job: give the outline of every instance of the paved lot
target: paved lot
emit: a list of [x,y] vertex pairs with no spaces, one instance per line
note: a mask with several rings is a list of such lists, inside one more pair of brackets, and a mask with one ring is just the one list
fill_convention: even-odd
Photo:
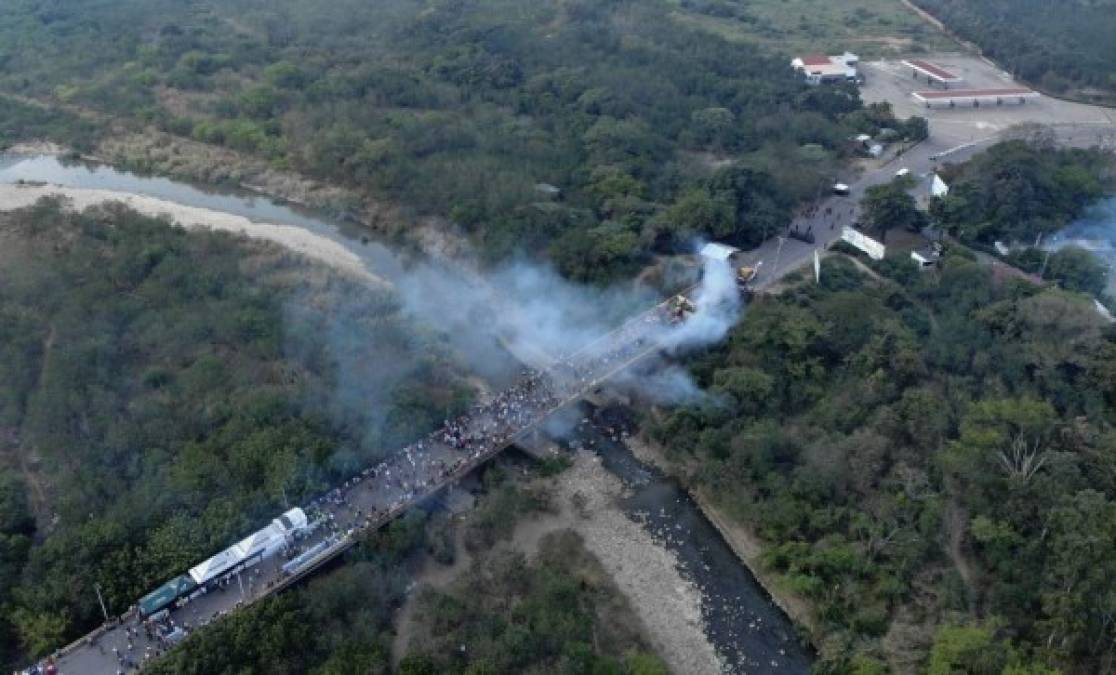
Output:
[[[929,118],[934,136],[939,140],[960,142],[972,141],[1003,131],[1016,124],[1027,122],[1049,124],[1116,125],[1116,111],[1087,105],[1067,102],[1045,96],[1016,105],[946,108],[928,108],[911,98],[912,91],[941,89],[940,85],[929,86],[924,78],[914,79],[911,72],[896,59],[861,63],[861,68],[867,80],[861,91],[865,103],[890,101],[897,116],[903,118],[912,115],[920,115]],[[950,89],[1003,88],[1026,86],[1014,81],[1009,74],[978,57],[961,53],[931,54],[920,58],[962,77],[964,81],[956,85],[951,85]]]
[[[1029,122],[1050,125],[1061,145],[1080,147],[1099,146],[1116,150],[1116,110],[1062,101],[1043,96],[1022,106],[928,109],[911,98],[911,92],[929,88],[924,78],[915,80],[899,59],[861,63],[867,81],[861,92],[865,103],[886,101],[891,103],[898,118],[919,115],[929,120],[930,137],[900,157],[866,163],[860,175],[850,174],[838,178],[851,187],[848,197],[831,196],[821,201],[814,210],[799,215],[788,229],[812,230],[816,240],[812,245],[793,239],[772,239],[742,257],[749,265],[763,261],[755,285],[760,289],[770,286],[791,271],[810,264],[815,249],[824,250],[839,238],[843,227],[860,221],[859,202],[868,187],[890,181],[900,168],[907,167],[917,182],[915,193],[920,196],[928,194],[930,177],[937,166],[946,162],[962,162],[1000,140],[1003,133],[1015,125]],[[1002,88],[1020,86],[1008,75],[982,59],[969,55],[952,53],[919,57],[964,78],[959,86],[967,88]]]

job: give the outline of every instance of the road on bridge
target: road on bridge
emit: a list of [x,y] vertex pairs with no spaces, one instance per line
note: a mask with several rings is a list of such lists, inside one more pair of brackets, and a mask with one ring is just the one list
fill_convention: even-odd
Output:
[[[657,339],[669,326],[668,305],[664,302],[561,361],[547,372],[526,371],[518,383],[422,440],[405,448],[377,465],[364,470],[304,508],[316,527],[285,556],[275,556],[241,572],[228,575],[205,593],[170,611],[169,620],[187,633],[243,606],[284,589],[354,545],[363,533],[379,528],[404,511],[475,469],[537,426],[557,410],[581,398],[591,388],[658,348]],[[132,612],[65,648],[54,660],[59,673],[130,673],[163,653],[169,646],[144,631],[142,621]],[[281,569],[287,559],[319,545],[327,546],[319,555],[291,575]]]

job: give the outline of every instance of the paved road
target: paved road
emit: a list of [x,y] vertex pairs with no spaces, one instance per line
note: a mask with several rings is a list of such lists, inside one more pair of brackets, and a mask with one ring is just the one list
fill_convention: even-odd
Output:
[[[773,237],[756,249],[742,254],[741,258],[745,263],[754,265],[762,261],[754,286],[761,290],[772,285],[787,274],[811,263],[815,249],[823,251],[839,239],[843,227],[852,225],[860,220],[859,202],[868,187],[891,181],[900,168],[907,168],[918,181],[916,190],[927,193],[929,176],[939,164],[963,162],[1002,139],[1001,134],[994,134],[957,145],[935,140],[932,129],[932,137],[883,165],[869,170],[852,180],[842,179],[851,188],[848,196],[830,196],[824,199],[809,213],[797,216],[788,229],[804,232],[812,227],[815,243],[809,244],[794,239]],[[1116,129],[1116,124],[1071,124],[1051,126],[1060,144],[1073,147],[1111,146]]]

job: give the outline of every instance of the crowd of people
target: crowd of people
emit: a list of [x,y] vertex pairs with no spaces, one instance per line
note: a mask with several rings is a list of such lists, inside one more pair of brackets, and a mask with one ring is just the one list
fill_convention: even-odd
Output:
[[515,385],[502,391],[489,401],[475,406],[459,416],[446,420],[441,428],[378,464],[362,471],[310,505],[310,511],[320,510],[331,531],[344,533],[377,525],[456,474],[500,450],[531,425],[543,420],[565,401],[575,396],[599,378],[645,351],[653,344],[656,334],[667,322],[668,315],[661,308],[629,322],[603,340],[582,351],[573,353],[547,372],[526,369]]
[[309,505],[309,512],[319,515],[331,532],[343,533],[374,526],[442,484],[451,476],[482,460],[507,445],[514,437],[532,424],[542,420],[562,402],[561,393],[553,386],[554,381],[547,373],[527,369],[515,385],[502,391],[488,402],[476,405],[466,412],[445,422],[441,428],[390,457],[352,477]]
[[[515,437],[542,420],[595,381],[652,346],[656,332],[667,320],[661,311],[653,311],[624,325],[605,339],[562,360],[561,364],[547,371],[525,370],[516,384],[454,418],[445,420],[443,427],[351,478],[309,503],[305,509],[312,524],[307,533],[286,547],[281,558],[290,561],[323,541],[322,536],[307,536],[320,528],[331,545],[321,548],[322,556],[352,540],[356,532],[377,527],[456,476],[466,472],[509,444]],[[112,647],[118,673],[133,672],[189,632],[191,624],[176,625],[168,612],[160,612],[155,623],[143,623],[134,615]],[[242,571],[242,577],[233,582],[234,573],[220,580],[213,588],[224,591],[232,583],[243,584],[238,601],[212,614],[193,608],[191,616],[199,627],[239,606],[254,596],[268,592],[284,578],[297,574],[321,556],[313,552],[301,567],[294,569],[284,568],[282,559]],[[88,644],[107,656],[103,645],[92,642]],[[178,605],[194,604],[183,597]],[[208,585],[194,595],[206,595]],[[38,672],[50,672],[46,665]]]

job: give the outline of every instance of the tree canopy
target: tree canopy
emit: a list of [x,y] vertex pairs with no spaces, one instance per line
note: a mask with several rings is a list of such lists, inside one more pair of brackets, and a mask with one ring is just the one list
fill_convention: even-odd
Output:
[[471,394],[447,349],[430,331],[420,331],[401,316],[392,295],[339,278],[270,247],[252,246],[223,234],[193,233],[112,205],[73,214],[51,199],[29,209],[0,215],[0,442],[17,461],[0,464],[0,642],[5,661],[50,651],[100,622],[94,583],[101,585],[110,612],[122,612],[148,591],[275,516],[287,503],[298,503],[370,461],[436,427],[447,413],[467,405]]

